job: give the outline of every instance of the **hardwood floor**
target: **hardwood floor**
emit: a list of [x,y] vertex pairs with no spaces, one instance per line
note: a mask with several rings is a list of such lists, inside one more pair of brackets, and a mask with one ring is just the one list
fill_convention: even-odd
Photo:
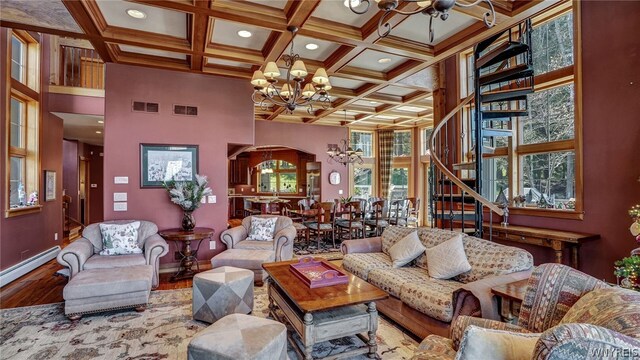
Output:
[[[0,289],[0,309],[56,303],[63,302],[63,289],[67,282],[66,278],[62,276],[55,276],[56,272],[64,268],[54,259]],[[192,285],[192,280],[188,279],[172,282],[169,281],[172,274],[171,273],[160,274],[160,282],[157,290],[165,290],[185,288],[190,288]],[[66,238],[62,245],[65,246],[69,243]],[[207,267],[201,265],[201,270],[207,270]]]

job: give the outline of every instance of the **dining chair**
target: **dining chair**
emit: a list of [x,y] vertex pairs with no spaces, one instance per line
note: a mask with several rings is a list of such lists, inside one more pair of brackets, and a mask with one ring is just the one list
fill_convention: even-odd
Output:
[[418,227],[419,223],[420,200],[420,199],[421,198],[415,198],[415,201],[412,201],[409,207],[407,221],[407,226],[416,227]]
[[388,220],[389,224],[397,226],[401,226],[406,227],[407,225],[407,218],[409,199],[397,199],[392,201],[389,210]]
[[364,237],[364,215],[361,202],[357,200],[346,203],[340,213],[343,217],[336,219],[336,225],[338,232],[338,238],[343,239],[343,235],[347,235],[346,239],[352,240],[355,231],[355,238]]
[[318,245],[317,246],[319,251],[321,248],[321,236],[331,233],[332,240],[334,249],[336,245],[335,242],[334,223],[335,215],[334,216],[335,206],[334,202],[320,202],[317,207],[318,210],[315,221],[306,224],[309,230],[307,234],[307,242],[309,245],[309,239],[311,235],[315,235],[317,240]]
[[384,215],[384,200],[379,200],[371,203],[370,207],[370,211],[371,217],[365,220],[365,225],[371,228],[371,234],[376,236],[380,236],[384,230],[389,224]]
[[281,211],[281,215],[291,218],[293,222],[292,226],[293,225],[296,230],[296,239],[298,243],[302,242],[303,240],[307,240],[307,247],[308,245],[308,235],[309,229],[303,222],[303,217],[300,215],[292,213],[293,207],[292,203],[282,203],[280,207]]

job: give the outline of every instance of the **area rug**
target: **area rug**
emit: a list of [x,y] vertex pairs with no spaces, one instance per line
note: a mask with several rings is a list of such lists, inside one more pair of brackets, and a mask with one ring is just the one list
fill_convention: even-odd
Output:
[[[22,359],[37,360],[54,359],[77,360],[102,359],[138,359],[143,360],[172,359],[187,360],[187,345],[194,334],[208,325],[191,319],[191,288],[175,290],[157,291],[152,292],[148,309],[142,313],[131,311],[110,312],[87,316],[75,323],[67,320],[63,313],[63,303],[0,310],[0,358],[5,359]],[[377,335],[378,353],[382,359],[409,359],[418,344],[411,337],[392,325],[381,317]],[[313,355],[317,358],[344,352],[361,345],[361,341],[355,336],[322,343],[315,346]],[[255,287],[254,316],[266,317],[268,313],[266,287]],[[297,358],[293,351],[289,351],[289,356],[292,360]],[[367,359],[363,356],[352,359]]]

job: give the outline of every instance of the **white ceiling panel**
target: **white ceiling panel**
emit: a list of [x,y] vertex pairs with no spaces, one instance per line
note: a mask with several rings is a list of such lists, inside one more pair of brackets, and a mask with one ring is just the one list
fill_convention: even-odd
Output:
[[154,49],[127,45],[119,45],[120,50],[126,52],[156,56],[175,59],[186,60],[186,54]]
[[356,89],[365,84],[367,83],[365,81],[361,81],[341,78],[333,76],[329,76],[330,82],[333,87],[337,87],[349,89]]
[[[373,50],[365,50],[349,63],[348,66],[356,67],[371,70],[385,72],[390,70],[408,60],[403,57]],[[381,59],[388,59],[387,62],[381,63],[378,61]]]
[[477,21],[476,19],[461,13],[454,11],[450,11],[448,20],[443,21],[438,18],[434,18],[433,25],[435,35],[433,44],[429,40],[429,16],[420,14],[417,14],[409,17],[391,31],[391,35],[431,45],[435,45],[445,40],[454,34],[463,30]]
[[[321,61],[325,61],[333,52],[339,48],[339,44],[332,42],[310,38],[308,37],[298,35],[294,39],[294,52],[300,55],[302,59],[307,59]],[[314,50],[310,50],[305,47],[309,44],[314,44],[318,45],[318,48]],[[288,54],[288,47],[286,52]]]
[[267,6],[280,9],[284,9],[287,3],[287,0],[245,0],[245,1],[258,4]]
[[[321,2],[311,16],[316,17],[314,18],[324,19],[360,28],[379,11],[375,1],[371,1],[368,11],[364,14],[360,15],[352,12],[349,8],[344,6],[344,0],[326,0]],[[356,8],[358,10],[364,9],[364,5]]]
[[[150,6],[118,0],[95,0],[102,13],[108,25],[167,35],[182,38],[187,38],[187,15],[186,13]],[[126,14],[128,9],[133,9],[141,11],[146,14],[146,18],[142,19],[135,19]]]
[[377,92],[381,94],[400,96],[405,96],[414,92],[415,90],[409,88],[405,88],[396,86],[388,86]]
[[421,107],[411,106],[402,106],[395,109],[397,110],[406,112],[410,112],[415,113],[424,111],[427,110]]
[[373,108],[374,107],[381,104],[379,102],[375,102],[374,100],[373,104],[371,101],[363,100],[358,100],[353,103],[355,105],[369,107]]
[[[257,50],[262,50],[263,47],[270,34],[269,30],[250,25],[226,21],[224,20],[215,20],[212,42],[215,43]],[[237,33],[242,30],[245,30],[251,32],[253,36],[246,38],[240,37]]]
[[253,66],[250,64],[233,61],[221,59],[207,57],[206,59],[208,64],[215,64],[219,65],[235,67],[240,68],[245,68],[249,69]]

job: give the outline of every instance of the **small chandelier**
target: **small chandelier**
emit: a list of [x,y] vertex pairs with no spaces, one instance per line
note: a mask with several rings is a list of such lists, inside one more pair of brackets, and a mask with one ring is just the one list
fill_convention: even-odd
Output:
[[280,89],[275,86],[278,82],[277,78],[281,75],[277,64],[273,61],[266,64],[264,71],[256,70],[253,74],[251,83],[254,87],[252,98],[255,104],[259,104],[262,110],[267,110],[269,104],[277,105],[285,108],[288,113],[292,112],[299,106],[306,106],[308,114],[313,112],[313,103],[317,101],[324,109],[330,105],[330,99],[327,91],[332,89],[325,68],[318,68],[312,77],[312,81],[303,86],[302,82],[308,74],[306,67],[299,55],[294,53],[293,37],[298,30],[296,26],[290,26],[286,29],[292,33],[290,53],[282,56],[287,68],[286,80]]
[[[495,25],[496,17],[495,10],[491,0],[478,0],[471,3],[462,3],[455,0],[374,0],[380,10],[385,12],[378,22],[378,34],[382,37],[386,37],[391,31],[391,25],[385,21],[388,15],[392,12],[408,16],[421,13],[429,16],[429,24],[430,42],[434,41],[433,18],[439,18],[444,21],[448,18],[450,10],[455,6],[467,8],[475,6],[482,2],[486,3],[489,9],[484,15],[484,21],[486,26],[490,28]],[[368,11],[370,4],[370,0],[345,0],[344,4],[350,8],[352,12],[359,14],[363,14]],[[415,2],[419,8],[413,11],[402,11],[397,9],[401,1],[408,2]],[[355,9],[366,2],[366,8],[359,10]]]
[[[353,150],[349,143],[349,140],[345,139],[340,139],[341,146],[338,146],[338,144],[328,144],[328,148],[327,153],[329,156],[328,163],[340,163],[346,166],[348,164],[363,164],[363,158],[362,160],[363,151],[364,150],[360,149]],[[344,111],[345,121],[346,119],[346,110],[342,110]]]

